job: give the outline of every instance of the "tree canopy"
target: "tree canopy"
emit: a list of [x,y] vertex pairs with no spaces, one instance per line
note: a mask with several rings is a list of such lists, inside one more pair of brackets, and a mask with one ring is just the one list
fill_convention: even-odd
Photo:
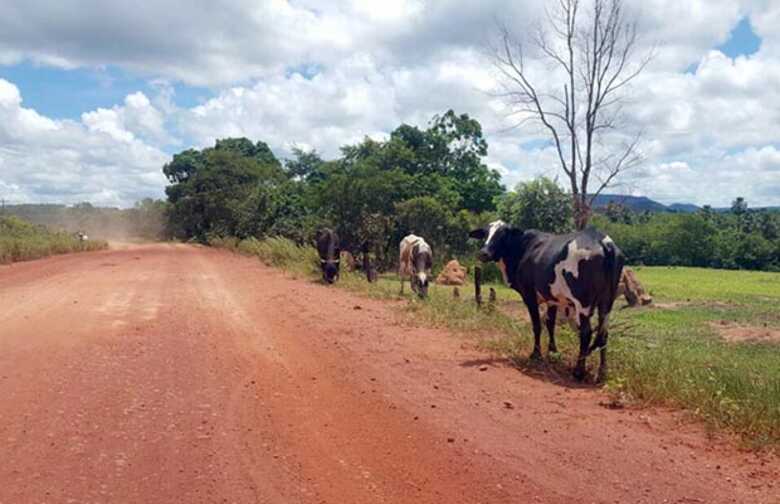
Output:
[[281,235],[303,242],[309,241],[317,226],[328,225],[337,230],[346,249],[358,250],[367,243],[381,264],[389,264],[394,256],[391,250],[401,234],[434,220],[437,224],[430,228],[431,240],[449,253],[462,253],[469,246],[465,239],[449,239],[457,233],[452,228],[469,224],[461,212],[473,215],[494,211],[497,198],[504,193],[499,174],[484,163],[488,147],[479,122],[465,114],[457,114],[451,110],[433,117],[426,130],[404,123],[392,131],[387,140],[379,141],[367,137],[359,143],[342,146],[340,158],[325,160],[316,152],[293,148],[291,158],[280,162],[264,142],[253,142],[245,138],[219,139],[214,146],[200,150],[188,149],[176,154],[162,169],[171,184],[166,188],[170,209],[171,226],[179,237],[206,241],[211,236],[259,237]]
[[[453,258],[472,264],[478,244],[468,238],[468,231],[499,217],[521,228],[564,233],[577,227],[570,196],[556,181],[544,177],[519,184],[514,191],[505,192],[498,173],[483,163],[489,149],[477,120],[450,110],[433,118],[426,129],[402,123],[384,140],[368,139],[342,146],[338,158],[325,160],[318,152],[293,148],[289,159],[279,160],[265,143],[241,138],[219,139],[212,148],[188,149],[176,154],[162,169],[171,184],[166,189],[167,205],[145,200],[128,217],[149,220],[167,214],[167,230],[179,238],[206,242],[213,237],[287,237],[301,244],[310,243],[318,227],[329,226],[340,234],[343,249],[358,253],[367,249],[379,269],[390,269],[397,259],[397,244],[407,232],[422,235],[432,244],[437,264]],[[695,214],[639,214],[614,203],[594,218],[593,224],[610,234],[634,264],[664,264],[730,268],[780,269],[780,214],[750,209],[744,199],[737,197],[731,211],[715,211],[708,207]],[[74,217],[94,213],[92,208],[76,207],[69,211]]]

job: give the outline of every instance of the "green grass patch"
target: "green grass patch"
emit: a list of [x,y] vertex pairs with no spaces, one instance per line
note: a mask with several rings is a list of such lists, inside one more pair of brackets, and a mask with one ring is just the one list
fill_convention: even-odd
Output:
[[259,240],[255,238],[240,240],[233,238],[209,238],[209,245],[220,248],[225,248],[244,255],[256,256],[267,265],[306,275],[319,274],[319,260],[316,250],[312,247],[299,245],[291,240],[280,237],[275,237]]
[[70,234],[63,232],[52,232],[42,226],[33,225],[13,216],[8,217],[0,217],[0,264],[37,259],[51,255],[78,252],[100,250],[108,247],[107,242],[100,240],[81,241]]
[[[780,329],[780,315],[777,308],[780,298],[780,273],[729,271],[695,268],[644,267],[635,269],[641,282],[653,295],[657,306],[637,309],[620,309],[624,303],[618,302],[611,318],[611,330],[608,360],[611,370],[606,390],[642,404],[670,406],[684,408],[713,427],[738,433],[751,446],[780,446],[780,343],[728,342],[719,335],[716,328],[722,320],[746,326]],[[569,364],[577,352],[575,335],[566,329],[559,328],[559,347]],[[515,359],[524,355],[529,345],[511,340],[498,343],[497,350]],[[517,294],[505,286],[495,286],[499,299],[517,298]],[[597,365],[598,358],[595,354],[588,359],[591,366]]]
[[[622,302],[618,302],[613,313],[608,358],[610,372],[606,390],[622,399],[641,405],[662,405],[683,408],[712,427],[739,434],[751,447],[780,447],[780,345],[767,343],[730,343],[720,337],[713,324],[725,319],[740,324],[779,328],[780,273],[712,270],[696,268],[636,267],[639,280],[653,295],[659,307],[620,309]],[[405,299],[400,308],[415,323],[452,329],[477,338],[482,348],[507,359],[523,369],[556,375],[567,384],[578,350],[578,338],[568,327],[559,326],[556,332],[560,353],[541,364],[528,361],[533,342],[529,325],[519,314],[526,310],[517,293],[503,285],[485,285],[484,297],[491,286],[497,291],[498,305],[494,310],[476,308],[473,298],[473,284],[460,287],[460,299],[454,299],[451,287],[431,285],[428,300],[417,300],[407,284],[403,298],[399,297],[400,283],[396,275],[382,275],[376,283],[368,284],[362,275],[343,273],[337,286],[368,297],[393,300]],[[311,247],[300,247],[285,239],[214,242],[242,253],[260,257],[265,263],[316,279],[319,275],[316,251]],[[598,355],[589,357],[590,368],[598,366]],[[543,331],[543,345],[546,349],[547,335]]]

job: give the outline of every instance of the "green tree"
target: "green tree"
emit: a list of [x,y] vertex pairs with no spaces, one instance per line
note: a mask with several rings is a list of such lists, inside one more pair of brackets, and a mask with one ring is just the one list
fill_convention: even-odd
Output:
[[768,268],[772,261],[774,254],[774,248],[771,242],[767,240],[757,233],[745,234],[736,237],[736,247],[734,257],[734,261],[739,268],[744,269],[764,269]]
[[507,222],[524,229],[536,229],[544,231],[560,233],[570,231],[573,225],[570,198],[558,185],[555,181],[545,177],[540,177],[531,181],[518,184],[514,192],[508,193],[499,199],[497,211],[500,217]]
[[322,180],[325,176],[323,169],[324,162],[316,150],[306,151],[296,147],[292,151],[294,158],[285,160],[285,168],[290,176],[297,179],[308,181]]
[[246,206],[245,202],[257,185],[276,186],[287,180],[287,176],[276,159],[262,142],[252,143],[245,139],[227,139],[217,141],[216,146],[199,151],[188,150],[174,156],[173,160],[162,168],[171,183],[165,190],[171,206],[169,214],[171,229],[177,236],[205,241],[210,235],[233,236],[240,234],[239,222],[247,219],[243,212]]
[[694,214],[692,215],[670,215],[668,223],[658,241],[668,264],[674,264],[703,267],[710,266],[714,258],[716,227],[702,216]]
[[404,201],[395,205],[397,223],[400,237],[412,233],[424,238],[434,249],[437,262],[443,260],[451,254],[449,245],[450,231],[454,218],[452,212],[435,198],[428,196],[421,196]]
[[738,216],[745,214],[748,210],[748,205],[746,200],[742,197],[738,197],[732,202],[731,208],[731,212]]

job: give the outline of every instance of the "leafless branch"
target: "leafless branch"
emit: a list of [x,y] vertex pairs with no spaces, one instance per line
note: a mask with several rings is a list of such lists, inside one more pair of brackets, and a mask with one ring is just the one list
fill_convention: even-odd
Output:
[[[564,80],[557,87],[539,86],[539,81],[533,80],[526,65],[524,48],[504,25],[499,27],[501,45],[493,51],[494,63],[506,89],[500,96],[511,109],[511,115],[524,115],[513,126],[523,125],[532,121],[537,122],[551,135],[562,170],[569,178],[578,228],[585,225],[593,199],[622,173],[636,165],[641,159],[638,148],[642,136],[638,134],[621,147],[605,145],[621,130],[622,90],[644,70],[652,57],[652,52],[638,58],[638,33],[636,23],[626,18],[622,0],[594,0],[589,4],[584,16],[580,15],[580,0],[558,0],[545,11],[544,23],[530,40],[541,56],[564,74]],[[588,190],[591,177],[597,181],[597,191]],[[596,150],[608,152],[599,158]]]

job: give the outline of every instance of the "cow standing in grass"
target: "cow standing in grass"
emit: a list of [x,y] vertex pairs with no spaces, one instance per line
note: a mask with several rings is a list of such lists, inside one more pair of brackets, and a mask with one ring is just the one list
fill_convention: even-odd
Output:
[[[606,377],[606,352],[609,314],[615,299],[624,262],[622,253],[609,237],[593,229],[568,234],[558,235],[532,230],[523,230],[509,226],[501,221],[495,221],[486,228],[472,231],[469,236],[485,241],[477,256],[482,262],[497,262],[506,283],[519,293],[527,306],[532,323],[534,336],[534,348],[531,358],[541,358],[539,304],[548,305],[546,325],[549,335],[549,352],[557,352],[554,336],[557,309],[571,310],[580,335],[580,348],[578,360],[573,375],[579,380],[584,379],[586,357],[595,350],[600,349],[599,381]],[[590,319],[598,310],[598,323],[595,339],[591,345],[592,330]]]
[[399,275],[401,282],[401,294],[403,294],[405,278],[409,278],[412,290],[417,293],[420,298],[426,297],[428,292],[429,277],[432,266],[432,249],[423,238],[410,234],[403,238],[400,244]]
[[320,260],[320,264],[324,281],[331,284],[339,277],[340,257],[340,247],[338,234],[334,231],[327,228],[317,230],[316,239],[316,244]]

